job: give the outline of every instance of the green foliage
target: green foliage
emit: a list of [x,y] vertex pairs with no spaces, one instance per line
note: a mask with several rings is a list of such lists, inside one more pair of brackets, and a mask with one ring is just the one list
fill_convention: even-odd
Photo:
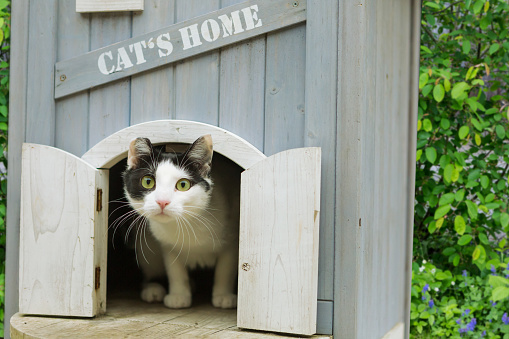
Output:
[[7,161],[7,137],[8,115],[9,74],[10,26],[10,1],[0,0],[0,94],[0,337],[4,336],[3,322],[4,318],[4,299],[5,293],[4,289],[5,275],[5,255],[6,233],[5,223],[7,196],[7,179],[6,175]]
[[[509,230],[508,192],[509,143],[509,3],[501,0],[480,0],[450,1],[436,0],[423,2],[419,91],[415,217],[414,234],[414,258],[416,262],[431,261],[435,264],[436,276],[414,270],[412,297],[416,298],[414,289],[423,287],[425,282],[443,291],[434,301],[436,306],[429,316],[435,315],[433,323],[421,316],[424,301],[414,300],[412,308],[413,320],[412,335],[419,338],[423,332],[433,336],[459,336],[460,325],[442,315],[461,311],[462,304],[476,312],[478,328],[489,329],[491,337],[509,338],[509,330],[502,326],[500,314],[495,316],[488,300],[496,300],[508,309],[509,285],[503,285],[501,279],[489,278],[492,265],[499,269],[506,259],[509,248],[507,237]],[[472,287],[461,286],[463,270],[467,273]],[[488,318],[494,322],[489,327],[485,324]],[[455,289],[450,286],[452,281],[456,282]]]

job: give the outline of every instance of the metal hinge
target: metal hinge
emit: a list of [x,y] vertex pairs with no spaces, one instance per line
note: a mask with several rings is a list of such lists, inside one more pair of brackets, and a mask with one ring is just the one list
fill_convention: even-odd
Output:
[[95,288],[97,291],[100,287],[100,277],[101,269],[100,267],[96,267],[95,270]]
[[102,189],[98,188],[97,191],[96,200],[97,198],[96,205],[96,209],[99,213],[102,209]]

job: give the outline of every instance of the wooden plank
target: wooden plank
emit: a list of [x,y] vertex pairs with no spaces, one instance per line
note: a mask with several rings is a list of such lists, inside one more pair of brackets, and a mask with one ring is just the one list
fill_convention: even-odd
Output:
[[267,38],[266,61],[265,121],[265,131],[264,154],[269,155],[291,148],[302,147],[304,143],[305,95],[305,38],[306,32],[305,25],[270,34]]
[[[12,338],[51,338],[56,337],[83,338],[204,338],[227,339],[232,338],[295,338],[295,336],[288,336],[266,332],[260,332],[241,330],[235,326],[236,316],[236,309],[221,309],[213,308],[211,304],[196,305],[189,309],[174,310],[166,308],[160,303],[146,303],[137,298],[130,298],[123,300],[114,299],[109,303],[107,316],[90,319],[61,318],[34,316],[24,316],[18,313],[12,319]],[[330,338],[330,336],[314,335],[309,339]]]
[[243,328],[309,335],[316,333],[319,216],[320,190],[320,148],[303,148],[285,151],[270,157],[256,164],[242,173],[241,184],[241,210],[239,244],[239,274],[237,326]]
[[[29,44],[27,94],[26,137],[26,141],[50,145],[54,145],[55,119],[54,84],[53,85],[54,73],[54,66],[56,59],[57,33],[57,20],[58,0],[50,0],[48,1],[31,1],[29,8],[30,18],[28,42]],[[45,20],[40,20],[40,18],[45,18]]]
[[236,163],[243,168],[248,168],[267,157],[253,146],[241,138],[230,132],[214,126],[191,121],[171,120],[161,120],[134,125],[124,129],[104,139],[88,151],[82,158],[96,168],[109,168],[114,165],[120,160],[126,157],[130,141],[137,137],[148,137],[154,144],[169,143],[184,143],[191,144],[200,136],[208,134],[212,135],[214,151],[222,154]]
[[28,42],[29,12],[29,0],[20,0],[11,3],[11,49],[9,107],[11,114],[9,118],[9,127],[8,142],[9,146],[8,157],[7,200],[6,239],[5,284],[4,317],[4,334],[7,339],[10,335],[9,318],[18,311],[19,291],[18,271],[19,267],[19,231],[20,209],[21,161],[21,154],[22,144],[25,139],[25,124],[27,101]]
[[404,324],[400,322],[401,323],[398,323],[388,332],[381,338],[383,339],[402,339],[406,336],[404,336],[405,330]]
[[[95,262],[105,262],[105,250],[100,249],[106,245],[107,216],[102,218],[102,225],[95,225],[95,218],[98,213],[103,214],[107,209],[97,212],[95,207],[97,190],[96,181],[103,173],[73,155],[51,147],[33,144],[23,144],[21,196],[20,268],[19,272],[20,286],[19,308],[21,313],[68,316],[95,316],[98,312],[96,301],[98,297],[95,285]],[[96,227],[103,230],[98,236],[104,235],[98,243],[94,241]],[[96,250],[102,251],[103,258],[94,258]],[[105,273],[101,280],[105,281]],[[105,290],[105,283],[101,289]]]
[[[219,126],[241,136],[259,149],[263,149],[264,137],[264,101],[265,79],[265,36],[257,38],[222,49],[220,57],[220,71],[219,112]],[[222,7],[230,6],[241,1],[237,0],[224,0],[221,3]]]
[[[56,102],[56,111],[55,146],[70,153],[80,156],[87,151],[88,129],[89,95],[86,91],[63,99]],[[74,1],[59,0],[58,5],[58,12],[59,16],[58,25],[57,60],[65,60],[85,53],[89,51],[90,43],[90,16],[76,13]]]
[[[318,300],[317,307],[317,320],[316,333],[319,334],[332,335],[333,331],[333,301],[328,301]],[[319,281],[318,284],[319,287]],[[321,223],[320,226],[321,228]]]
[[101,12],[124,11],[144,11],[144,0],[76,0],[76,11],[81,13],[86,12]]
[[[295,2],[295,7],[286,0],[252,0],[223,9],[212,12],[190,20],[185,20],[198,13],[219,7],[218,0],[214,0],[205,6],[203,2],[182,1],[177,3],[177,24],[96,50],[79,57],[60,62],[55,65],[55,98],[59,98],[79,91],[133,75],[154,68],[203,53],[265,33],[304,21],[306,0]],[[226,28],[233,21],[232,27]],[[224,14],[223,21],[219,19]],[[169,35],[171,41],[167,40]]]
[[[175,106],[174,71],[173,65],[166,67],[138,74],[132,77],[131,82],[131,113],[130,124],[132,125],[152,120],[175,118],[175,114],[174,110]],[[137,36],[173,24],[174,22],[175,0],[147,0],[144,12],[133,14],[133,20],[132,35]]]
[[407,214],[405,219],[407,227],[405,229],[405,241],[406,245],[405,258],[405,289],[404,310],[405,338],[409,339],[410,325],[411,285],[412,277],[413,229],[407,225],[413,225],[414,212],[416,157],[417,116],[418,98],[419,59],[420,53],[420,33],[421,11],[421,1],[413,0],[410,5],[410,15],[411,19],[410,27],[409,58],[408,83],[409,89],[408,116],[408,139],[407,143],[408,147],[407,152],[407,176],[406,208]]
[[304,142],[305,146],[317,146],[322,148],[322,171],[320,237],[320,253],[319,257],[318,298],[324,300],[333,300],[334,268],[334,221],[335,203],[336,133],[337,59],[337,46],[338,0],[313,0],[308,3],[307,10],[306,35],[305,96],[305,123]]
[[[111,85],[93,89],[90,91],[89,122],[90,129],[88,135],[88,148],[113,133],[129,125],[130,101],[130,80],[126,79]],[[116,41],[125,39],[130,37],[131,25],[131,13],[122,13],[120,14],[93,14],[91,21],[91,49],[96,49],[112,43]]]

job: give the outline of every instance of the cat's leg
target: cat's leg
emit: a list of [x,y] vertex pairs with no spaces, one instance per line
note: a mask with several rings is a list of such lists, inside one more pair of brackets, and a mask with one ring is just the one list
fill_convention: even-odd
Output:
[[145,241],[141,246],[146,246],[142,253],[137,252],[138,262],[143,274],[143,282],[141,294],[141,299],[147,302],[162,302],[166,292],[165,287],[156,281],[159,279],[165,277],[166,273],[162,252],[159,244],[153,236],[147,232]]
[[178,258],[175,254],[170,252],[171,253],[165,253],[164,260],[169,282],[169,293],[164,298],[164,303],[167,308],[186,308],[191,306],[192,300],[192,296],[188,273],[185,263]]
[[215,269],[214,284],[212,294],[212,305],[219,308],[235,308],[237,305],[237,296],[234,292],[234,288],[237,277],[238,255],[238,251],[235,249],[230,249],[222,252],[218,257]]

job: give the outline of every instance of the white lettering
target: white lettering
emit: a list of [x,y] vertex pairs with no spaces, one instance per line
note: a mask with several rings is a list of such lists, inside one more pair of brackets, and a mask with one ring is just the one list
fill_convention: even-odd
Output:
[[258,10],[258,6],[256,5],[252,5],[252,6],[245,8],[241,10],[243,12],[246,24],[246,30],[250,30],[254,28],[262,26],[262,22],[261,19],[259,19],[257,14]]
[[133,66],[133,65],[124,47],[122,47],[118,49],[117,62],[117,66],[116,70],[117,72],[122,70],[123,69],[129,68]]
[[[198,30],[198,24],[195,24],[178,30],[180,31],[183,44],[183,50],[186,50],[190,48],[196,47],[202,44]],[[192,42],[191,44],[191,40],[192,38]]]
[[[157,45],[160,50],[158,50],[159,57],[163,57],[168,56],[172,53],[173,49],[173,45],[170,41],[170,35],[169,33],[165,33],[158,36],[156,42]],[[163,41],[163,37],[167,39]],[[166,52],[165,52],[160,49],[166,50]]]
[[223,33],[223,37],[225,37],[229,36],[233,34],[238,34],[242,32],[244,32],[240,18],[239,11],[235,11],[231,13],[231,18],[226,15],[222,15],[217,18],[222,22]]
[[111,65],[113,66],[108,70],[106,65],[105,56],[108,56],[110,60],[113,60],[113,56],[111,51],[109,51],[101,54],[98,58],[98,67],[101,73],[107,75],[113,73],[115,69],[115,66]]
[[[220,34],[220,29],[219,25],[216,21],[212,19],[207,19],[209,20],[204,21],[201,26],[201,32],[202,36],[206,41],[210,42],[214,41],[218,39]],[[209,28],[209,23],[211,28],[210,30]],[[211,35],[211,31],[212,29],[212,37]]]
[[147,48],[145,41],[141,41],[130,45],[129,46],[130,51],[133,52],[133,48],[134,49],[136,57],[137,62],[135,63],[138,65],[146,62],[145,57],[144,59],[143,48]]

